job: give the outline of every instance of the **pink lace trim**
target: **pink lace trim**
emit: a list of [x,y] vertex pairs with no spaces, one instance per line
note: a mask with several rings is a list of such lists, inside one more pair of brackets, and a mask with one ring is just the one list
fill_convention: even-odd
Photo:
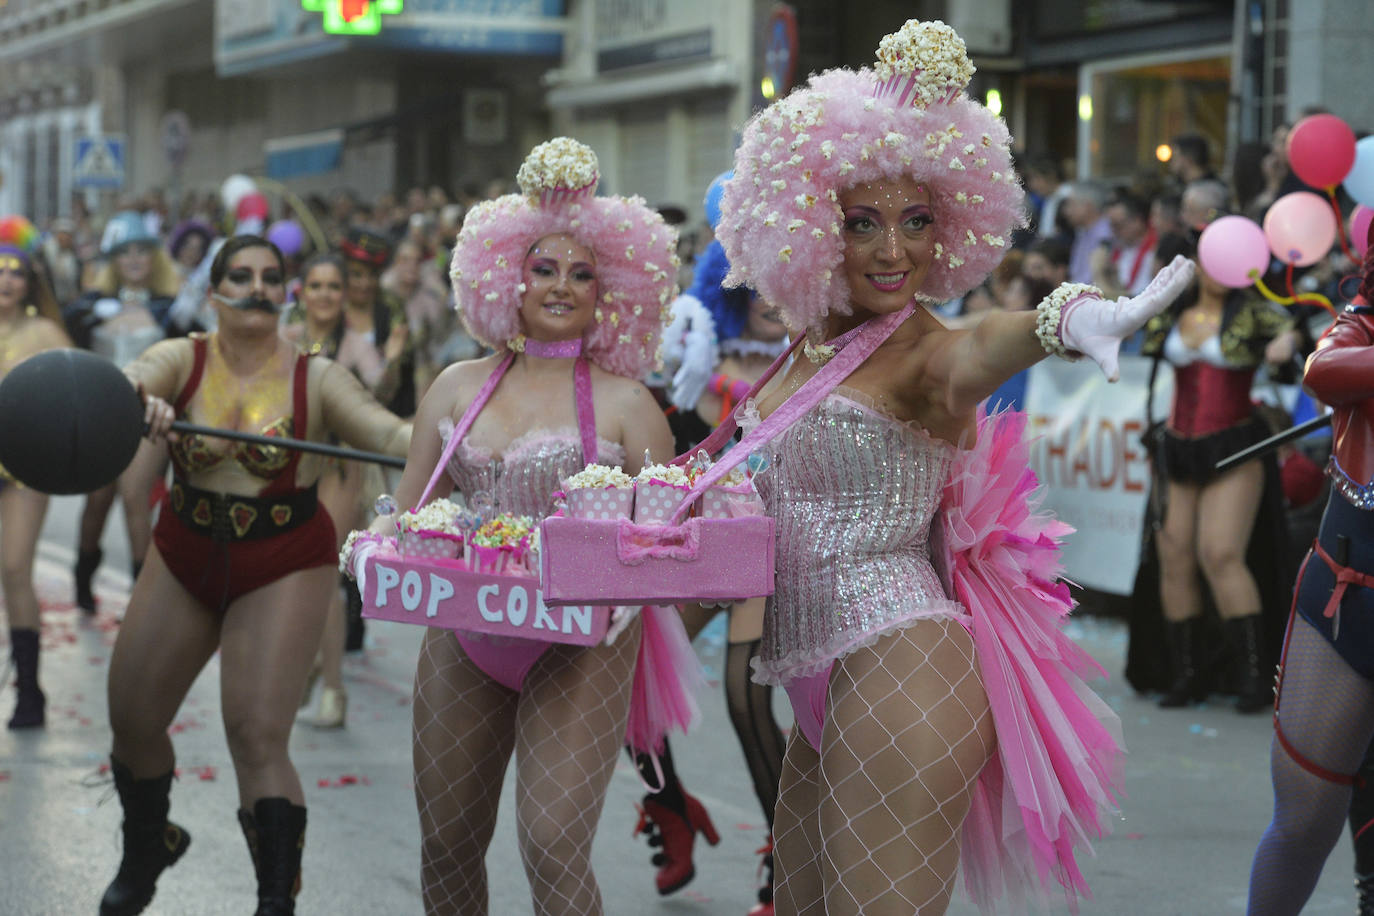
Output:
[[836,634],[816,647],[792,651],[775,660],[765,661],[757,657],[751,660],[753,671],[752,679],[757,683],[773,686],[783,686],[797,678],[817,674],[838,659],[860,649],[874,645],[879,639],[893,632],[908,628],[923,620],[934,619],[955,619],[967,627],[971,626],[971,619],[966,609],[957,602],[947,599],[914,609],[909,613],[885,622],[877,628],[856,633],[844,632]]

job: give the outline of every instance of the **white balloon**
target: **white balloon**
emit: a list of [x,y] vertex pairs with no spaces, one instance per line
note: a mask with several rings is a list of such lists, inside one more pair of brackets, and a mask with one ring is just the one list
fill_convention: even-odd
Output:
[[221,187],[221,199],[226,211],[231,214],[235,212],[239,202],[244,196],[257,190],[256,184],[251,177],[241,174],[234,174],[225,179]]
[[1374,134],[1356,142],[1356,154],[1355,163],[1343,183],[1343,187],[1353,200],[1368,207],[1374,208]]

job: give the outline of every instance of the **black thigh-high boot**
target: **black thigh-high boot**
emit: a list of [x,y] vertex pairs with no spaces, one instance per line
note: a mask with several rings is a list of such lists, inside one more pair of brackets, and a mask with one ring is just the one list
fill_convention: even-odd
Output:
[[148,779],[135,779],[127,767],[112,757],[111,764],[115,784],[123,809],[123,855],[118,874],[106,890],[100,905],[100,916],[132,916],[142,912],[154,896],[156,880],[163,870],[173,864],[184,854],[190,843],[190,836],[185,830],[167,819],[172,772]]
[[40,647],[38,630],[14,627],[10,632],[12,661],[15,667],[18,696],[14,712],[8,723],[9,729],[21,729],[41,727],[45,722],[45,696],[38,684],[38,674]]
[[281,797],[259,799],[255,804],[252,815],[240,810],[239,815],[254,863],[258,884],[258,907],[254,916],[290,916],[295,913],[294,901],[298,891],[306,824],[307,809]]
[[1206,699],[1208,692],[1207,678],[1202,669],[1202,658],[1203,620],[1200,616],[1179,622],[1165,621],[1173,672],[1173,683],[1158,703],[1161,708],[1174,708],[1186,706]]
[[75,603],[85,613],[94,613],[96,609],[96,600],[93,593],[93,579],[103,559],[103,552],[98,548],[94,550],[79,550],[74,570],[76,594]]
[[1355,785],[1349,810],[1349,822],[1355,856],[1355,881],[1358,897],[1357,916],[1374,916],[1374,743],[1370,744],[1358,772],[1359,780]]
[[1227,634],[1237,658],[1239,678],[1236,685],[1238,697],[1236,708],[1239,713],[1250,713],[1272,709],[1274,701],[1274,682],[1271,666],[1266,663],[1266,655],[1261,638],[1262,622],[1259,613],[1226,620]]

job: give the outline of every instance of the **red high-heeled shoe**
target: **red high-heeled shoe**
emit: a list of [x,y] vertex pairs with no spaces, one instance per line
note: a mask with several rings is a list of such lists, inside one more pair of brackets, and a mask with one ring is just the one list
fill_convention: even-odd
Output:
[[773,838],[770,832],[764,846],[756,850],[755,854],[764,856],[759,867],[759,876],[761,883],[758,893],[759,903],[748,911],[747,916],[774,916],[775,912],[773,898]]
[[655,882],[660,895],[668,895],[680,889],[692,880],[695,874],[692,852],[696,835],[699,831],[711,846],[718,845],[720,838],[705,809],[697,799],[683,792],[686,811],[686,817],[648,796],[644,798],[641,806],[637,806],[640,816],[633,834],[648,833],[650,846],[661,850],[653,855],[651,863],[658,867]]

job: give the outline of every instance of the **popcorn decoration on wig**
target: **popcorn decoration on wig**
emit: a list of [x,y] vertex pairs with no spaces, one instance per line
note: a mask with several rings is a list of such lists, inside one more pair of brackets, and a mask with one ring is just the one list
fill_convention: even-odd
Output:
[[1024,224],[1022,188],[1011,163],[1010,136],[1003,121],[963,92],[974,69],[957,34],[944,23],[910,21],[881,42],[875,68],[829,70],[752,117],[735,156],[735,175],[726,185],[718,234],[732,267],[725,283],[751,287],[781,310],[793,329],[816,328],[829,313],[850,314],[850,292],[842,270],[844,243],[840,192],[860,184],[910,175],[929,190],[934,218],[934,258],[919,294],[935,301],[949,300],[977,286],[1002,259],[1013,229]]
[[640,378],[655,366],[668,307],[677,294],[677,233],[640,197],[595,197],[599,175],[597,157],[589,147],[571,138],[559,137],[533,148],[516,175],[522,192],[477,204],[467,215],[454,247],[450,271],[456,306],[471,336],[494,349],[523,350],[520,314],[525,259],[530,248],[545,235],[568,234],[593,251],[597,284],[597,308],[584,340],[584,355],[603,369],[627,377]]

